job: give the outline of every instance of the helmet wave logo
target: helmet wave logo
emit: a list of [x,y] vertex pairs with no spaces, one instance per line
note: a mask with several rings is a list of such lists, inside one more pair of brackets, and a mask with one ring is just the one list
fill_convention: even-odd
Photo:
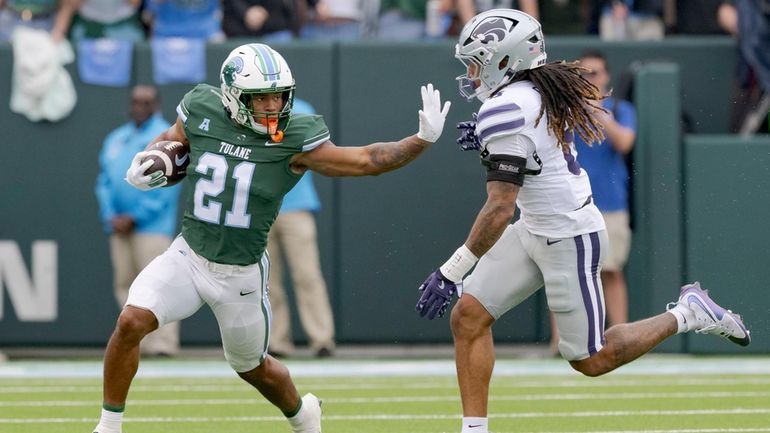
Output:
[[510,20],[502,18],[494,18],[483,21],[473,30],[473,38],[484,44],[488,44],[491,42],[498,42],[502,41],[511,28],[516,25]]
[[231,86],[235,80],[235,75],[241,73],[243,69],[244,65],[243,59],[240,57],[233,57],[224,67],[222,72],[224,80],[227,86]]

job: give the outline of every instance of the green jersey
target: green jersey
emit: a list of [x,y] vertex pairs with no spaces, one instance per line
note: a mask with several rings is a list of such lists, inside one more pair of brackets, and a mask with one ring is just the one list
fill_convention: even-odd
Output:
[[213,262],[238,265],[249,265],[259,261],[265,248],[269,231],[278,213],[283,197],[301,178],[289,168],[289,161],[294,154],[311,150],[329,139],[329,131],[321,116],[315,115],[292,114],[289,122],[283,121],[284,137],[281,142],[273,142],[267,134],[260,134],[234,123],[225,110],[221,101],[220,89],[201,83],[185,95],[177,110],[190,144],[190,163],[187,169],[187,179],[193,187],[187,203],[182,225],[182,235],[196,253]]

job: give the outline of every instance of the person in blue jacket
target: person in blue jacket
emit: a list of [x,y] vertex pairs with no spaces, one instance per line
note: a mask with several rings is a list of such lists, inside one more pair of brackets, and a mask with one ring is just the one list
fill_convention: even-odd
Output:
[[[604,128],[605,139],[598,143],[586,144],[578,134],[575,138],[578,162],[588,173],[594,202],[601,212],[607,228],[609,247],[600,273],[601,277],[606,307],[608,327],[628,322],[628,299],[624,268],[628,259],[631,245],[631,235],[629,205],[629,174],[625,159],[632,149],[636,138],[636,114],[634,106],[627,101],[610,96],[602,100],[602,105],[607,111],[594,114]],[[611,78],[606,57],[601,51],[585,51],[579,59],[579,63],[585,70],[582,74],[585,79],[598,88],[602,94],[608,94]],[[557,353],[558,335],[553,326],[551,346],[553,352]]]
[[[629,174],[625,160],[633,147],[636,135],[636,114],[634,106],[630,102],[610,96],[601,102],[607,113],[597,112],[597,117],[603,126],[606,137],[604,141],[589,146],[577,135],[575,142],[578,154],[578,161],[588,173],[595,202],[605,220],[609,239],[609,249],[601,274],[607,311],[608,326],[628,322],[627,289],[623,270],[628,258],[631,244],[631,236],[629,206]],[[584,73],[587,80],[593,84],[605,95],[609,92],[610,75],[606,59],[602,53],[593,51],[584,53],[580,59],[580,65],[589,70]]]
[[[109,133],[103,143],[99,158],[100,171],[96,184],[96,194],[104,230],[109,236],[115,297],[121,307],[125,304],[131,283],[143,268],[169,247],[177,229],[177,214],[180,186],[160,188],[145,192],[134,188],[124,180],[126,171],[135,154],[143,150],[151,140],[171,125],[159,113],[159,96],[156,87],[145,85],[137,85],[131,90],[130,109],[130,121]],[[179,352],[179,323],[172,323],[153,332],[142,341],[141,352],[147,355],[170,356]]]

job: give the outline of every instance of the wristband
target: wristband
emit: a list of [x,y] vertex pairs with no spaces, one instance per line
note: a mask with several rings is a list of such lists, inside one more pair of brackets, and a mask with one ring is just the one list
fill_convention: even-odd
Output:
[[461,282],[463,278],[475,264],[479,260],[464,244],[459,248],[458,248],[450,259],[440,267],[440,272],[449,280],[455,283]]

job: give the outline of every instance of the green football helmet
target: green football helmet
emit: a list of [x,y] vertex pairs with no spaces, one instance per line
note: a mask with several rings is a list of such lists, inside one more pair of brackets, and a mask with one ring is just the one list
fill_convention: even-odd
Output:
[[[249,128],[259,133],[275,135],[279,122],[289,118],[294,98],[295,81],[288,65],[282,56],[275,50],[265,44],[250,43],[238,47],[231,52],[223,63],[220,73],[221,89],[221,99],[230,116],[236,123]],[[255,112],[252,107],[253,95],[282,92],[284,104],[280,112]]]

